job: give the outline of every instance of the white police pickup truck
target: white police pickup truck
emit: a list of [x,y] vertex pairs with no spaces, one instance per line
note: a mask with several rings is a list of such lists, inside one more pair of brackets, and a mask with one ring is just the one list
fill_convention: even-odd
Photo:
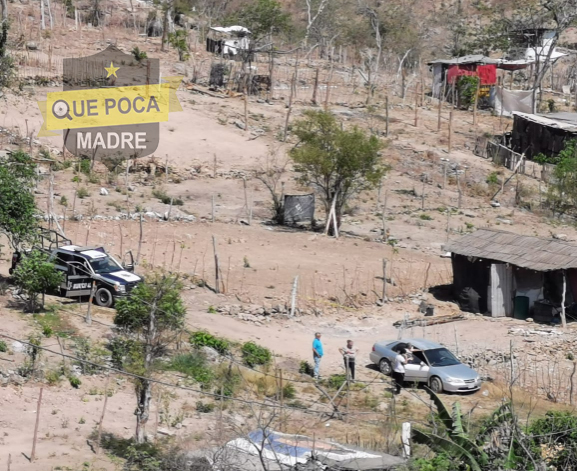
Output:
[[[48,244],[50,248],[44,246],[38,249],[49,253],[49,261],[54,263],[56,269],[62,271],[65,275],[59,294],[64,297],[70,298],[86,296],[90,295],[93,282],[95,286],[94,301],[97,305],[105,307],[112,307],[117,298],[128,295],[133,288],[144,280],[133,272],[134,265],[131,252],[126,253],[130,258],[130,262],[122,265],[101,247],[83,247],[72,245],[70,240],[61,237]],[[12,265],[10,270],[12,274],[23,255],[22,252],[15,252],[12,258]],[[63,241],[67,245],[60,245]]]

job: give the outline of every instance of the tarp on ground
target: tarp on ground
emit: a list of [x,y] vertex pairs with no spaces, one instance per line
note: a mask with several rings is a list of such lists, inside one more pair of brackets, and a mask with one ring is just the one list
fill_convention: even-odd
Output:
[[494,103],[494,107],[496,115],[509,117],[513,116],[513,112],[518,112],[532,114],[533,112],[533,92],[530,90],[509,90],[502,87],[497,87],[496,90]]
[[363,451],[329,441],[319,440],[314,440],[307,436],[284,434],[276,431],[259,429],[248,434],[247,438],[238,438],[227,443],[227,447],[238,450],[251,455],[260,455],[268,461],[291,468],[299,464],[305,464],[312,458],[335,470],[387,470],[394,469],[406,461],[402,458],[382,453]]

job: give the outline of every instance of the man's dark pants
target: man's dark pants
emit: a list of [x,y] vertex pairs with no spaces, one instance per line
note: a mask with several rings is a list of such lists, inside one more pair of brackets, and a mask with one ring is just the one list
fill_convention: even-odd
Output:
[[353,380],[355,379],[355,359],[344,358],[345,372],[347,369],[347,362],[348,364],[348,368],[350,376],[350,379]]
[[396,391],[395,389],[395,394],[400,394],[400,393],[404,380],[405,373],[394,372],[394,370],[392,375],[395,383]]

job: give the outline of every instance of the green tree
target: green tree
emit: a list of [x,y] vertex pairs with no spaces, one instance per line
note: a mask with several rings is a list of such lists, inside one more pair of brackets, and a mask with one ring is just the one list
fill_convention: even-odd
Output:
[[[166,354],[166,350],[183,328],[186,311],[180,295],[182,285],[177,276],[155,274],[148,280],[135,288],[128,297],[119,300],[116,305],[117,312],[114,321],[123,337],[124,350],[121,361],[124,368],[144,378],[135,379],[135,391],[137,399],[137,405],[135,413],[137,420],[135,438],[136,443],[145,443],[145,427],[148,421],[152,396],[152,384],[149,379],[159,367],[158,359]],[[118,352],[116,352],[116,360],[118,364]]]
[[182,30],[178,30],[173,33],[169,33],[168,37],[168,41],[170,45],[176,49],[179,55],[179,61],[186,61],[189,57],[189,51],[187,41],[187,36],[186,31]]
[[[6,17],[0,20],[0,90],[4,87],[8,86],[13,76],[14,68],[14,63],[12,57],[8,54],[7,49],[8,32],[10,27],[10,24],[7,18],[7,5],[6,8],[2,10],[3,16],[5,13]],[[4,0],[0,0],[1,3]]]
[[[559,470],[570,469],[577,469],[577,416],[570,412],[562,411],[548,411],[544,417],[536,420],[528,427],[527,434],[531,441],[530,446],[533,455],[539,456],[543,455],[547,456],[547,461],[548,469],[555,469]],[[532,464],[528,461],[526,470]]]
[[343,129],[341,125],[331,113],[320,111],[305,111],[303,119],[296,121],[293,126],[293,132],[298,138],[298,143],[290,152],[296,172],[300,174],[299,180],[302,184],[312,186],[319,195],[326,211],[327,217],[334,199],[337,226],[340,226],[341,216],[346,203],[361,191],[375,187],[389,168],[382,163],[380,151],[384,147],[377,137],[368,135],[356,126],[349,130]]
[[29,155],[21,151],[11,153],[6,160],[0,161],[0,232],[6,235],[14,249],[18,250],[23,242],[32,240],[36,232],[37,222],[35,218],[36,212],[36,206],[32,190],[36,177],[36,166]]
[[42,308],[44,305],[44,295],[48,292],[57,289],[63,281],[63,273],[59,271],[55,268],[54,264],[47,261],[47,255],[38,250],[34,250],[29,253],[24,255],[17,267],[14,273],[14,280],[15,284],[25,296],[27,301],[27,309],[31,312],[35,312],[38,306],[39,295],[42,294]]
[[547,204],[556,214],[563,214],[569,212],[575,212],[577,208],[577,139],[572,139],[565,142],[563,150],[557,156],[547,157],[540,154],[534,159],[540,163],[547,163],[556,164],[553,173],[553,179],[549,184],[547,198]]
[[290,28],[290,14],[284,11],[280,2],[273,0],[258,0],[247,3],[238,13],[234,15],[234,20],[251,31],[254,39],[257,40],[271,33],[276,33],[287,32]]
[[[522,432],[517,424],[517,418],[510,403],[506,402],[496,409],[493,414],[484,420],[477,434],[473,435],[469,429],[468,425],[463,419],[459,402],[455,403],[450,411],[433,391],[426,387],[428,393],[436,406],[436,415],[432,417],[432,429],[412,428],[412,442],[426,445],[441,457],[441,461],[446,463],[446,457],[452,463],[451,470],[476,471],[493,471],[499,469],[511,470],[516,469],[542,469],[539,450],[534,453],[529,452],[527,438]],[[437,467],[429,468],[425,460],[420,460],[419,470],[439,469]],[[516,465],[521,461],[526,463],[520,467]]]

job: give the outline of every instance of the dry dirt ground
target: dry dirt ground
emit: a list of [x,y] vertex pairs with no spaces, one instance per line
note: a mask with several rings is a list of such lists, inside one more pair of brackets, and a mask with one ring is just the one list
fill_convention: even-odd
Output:
[[[391,125],[382,159],[392,167],[381,188],[359,196],[343,220],[342,234],[338,240],[315,232],[270,225],[270,197],[263,185],[250,177],[252,170],[264,163],[272,151],[282,157],[293,142],[280,143],[276,137],[285,120],[287,90],[276,89],[271,105],[252,96],[248,101],[250,128],[263,130],[262,136],[239,129],[234,122],[244,120],[243,98],[215,98],[183,89],[177,93],[185,111],[171,114],[169,123],[162,123],[158,162],[169,161],[170,173],[152,178],[142,171],[112,176],[98,163],[91,183],[84,174],[82,183],[73,182],[74,168],[54,172],[55,212],[69,218],[63,222],[65,232],[75,243],[100,245],[119,257],[130,248],[136,254],[140,230],[138,221],[88,219],[92,216],[117,217],[128,208],[163,214],[170,209],[151,194],[161,188],[172,197],[182,199],[184,205],[172,208],[172,216],[193,215],[196,220],[163,222],[148,216],[144,218],[140,273],[159,267],[186,275],[187,326],[192,330],[204,329],[238,342],[253,340],[270,348],[289,378],[308,381],[297,373],[298,361],[310,359],[313,332],[322,331],[327,355],[322,364],[322,375],[344,372],[337,349],[349,338],[355,341],[363,365],[375,340],[398,338],[393,323],[415,313],[422,298],[435,306],[435,315],[458,313],[458,306],[423,293],[423,289],[451,282],[450,261],[441,257],[446,240],[479,227],[493,227],[533,235],[566,234],[569,240],[577,240],[575,228],[557,225],[543,215],[514,206],[514,184],[506,187],[498,208],[491,207],[486,178],[494,171],[506,178],[511,173],[473,155],[474,137],[510,127],[511,123],[480,111],[477,126],[473,126],[471,112],[453,111],[452,150],[447,153],[449,107],[442,108],[442,132],[437,133],[437,104],[426,99],[415,127],[415,109],[400,97],[391,95]],[[95,455],[88,439],[101,417],[106,376],[82,376],[80,389],[72,389],[66,381],[53,386],[40,383],[10,384],[0,388],[0,468],[11,458],[13,471],[59,469],[117,469],[119,464],[105,454]],[[252,412],[239,403],[226,409],[226,433],[221,433],[217,412],[199,415],[194,405],[202,396],[190,391],[164,387],[158,389],[148,432],[155,433],[158,415],[163,426],[192,449],[215,443],[249,428]],[[433,338],[464,355],[478,355],[490,349],[501,353],[523,345],[523,339],[509,334],[510,327],[527,327],[524,323],[471,316],[457,323],[409,329],[405,336]],[[57,88],[37,87],[17,94],[8,92],[0,100],[0,126],[12,134],[1,134],[0,147],[14,149],[16,139],[40,128],[41,118],[35,102]],[[104,430],[129,439],[133,431],[135,398],[130,380],[115,375],[110,381]],[[113,311],[95,308],[93,326],[86,326],[81,317],[87,306],[51,299],[70,328],[97,343],[110,335]],[[331,94],[330,109],[347,123],[384,130],[382,93],[375,100],[375,110],[356,106],[365,98],[350,99],[352,94]],[[291,411],[286,429],[346,440],[356,434],[357,426]],[[363,421],[369,390],[375,416],[390,410],[386,380],[372,369],[360,368],[359,379],[371,385],[354,397],[352,409],[360,412],[354,420]],[[251,320],[218,312],[221,307],[240,304],[268,308],[289,303],[292,284],[298,274],[298,316]],[[22,313],[10,294],[0,297],[1,333],[20,339],[40,330],[36,319]],[[476,394],[458,399],[480,416],[492,410],[508,393],[501,380],[506,378],[506,366],[486,369],[495,379]],[[55,55],[65,57],[87,53],[91,41],[105,47],[99,31],[85,30],[81,43],[55,37]],[[398,404],[399,418],[422,415],[426,402],[422,391],[404,392]],[[443,157],[463,168],[461,205],[447,218],[445,207],[458,207],[459,196],[455,178],[450,177],[443,186]],[[145,42],[127,33],[116,33],[118,44],[127,50],[138,44],[152,56],[159,53],[158,39]],[[198,279],[214,287],[213,235],[216,240],[225,294],[198,287]],[[536,396],[522,388],[517,391],[519,402],[541,410],[552,406],[542,388]],[[298,383],[299,399],[322,410],[329,410],[312,384]],[[36,461],[29,462],[39,387],[44,386]],[[538,181],[522,176],[526,201],[538,208]],[[0,369],[7,373],[23,361],[23,354],[0,354]],[[311,89],[301,88],[291,119],[297,119],[308,106]],[[375,304],[382,294],[382,260],[387,259],[387,295],[391,300],[382,307]],[[397,241],[396,247],[382,243],[382,212],[386,197],[386,228]],[[38,184],[38,207],[47,208],[48,178]],[[283,177],[288,192],[303,192],[290,169]],[[56,154],[62,146],[58,138],[41,138],[38,143]],[[0,274],[6,277],[11,253],[2,247]],[[42,360],[48,369],[61,361],[56,355],[46,354]],[[165,61],[163,74],[174,74],[172,51]],[[56,339],[45,338],[42,346],[58,352]],[[187,384],[184,379],[170,374],[164,379],[171,384]],[[90,194],[82,200],[74,196],[80,185]],[[249,226],[246,201],[254,209]],[[213,197],[215,202],[215,222],[210,222]],[[317,218],[324,219],[323,209],[317,204]],[[84,215],[81,222],[72,221],[72,215]],[[110,192],[107,196],[99,196],[102,186]],[[200,51],[196,60],[208,60]],[[65,196],[68,206],[58,204]]]

